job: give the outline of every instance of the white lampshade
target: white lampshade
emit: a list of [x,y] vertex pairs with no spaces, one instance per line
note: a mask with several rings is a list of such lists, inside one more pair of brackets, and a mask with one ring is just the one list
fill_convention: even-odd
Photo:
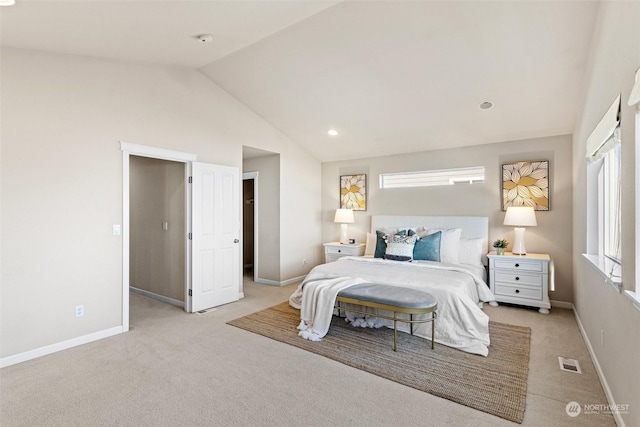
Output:
[[354,215],[352,209],[337,209],[334,218],[334,222],[341,223],[341,234],[340,243],[344,244],[348,244],[348,223],[354,223]]
[[351,209],[337,209],[335,214],[334,221],[334,222],[339,223],[345,224],[348,223],[354,223],[354,217],[353,210]]
[[503,224],[506,225],[511,225],[515,226],[514,231],[514,241],[512,249],[512,254],[525,255],[526,253],[525,240],[524,238],[525,230],[524,226],[537,226],[534,208],[530,207],[508,207]]
[[531,207],[508,207],[504,220],[504,225],[519,226],[537,226],[537,223],[534,209]]

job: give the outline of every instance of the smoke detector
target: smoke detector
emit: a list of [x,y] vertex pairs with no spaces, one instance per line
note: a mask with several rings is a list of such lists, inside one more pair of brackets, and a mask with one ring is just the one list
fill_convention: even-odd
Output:
[[213,36],[210,34],[200,34],[202,35],[198,35],[197,38],[200,42],[205,43],[211,42],[213,40]]

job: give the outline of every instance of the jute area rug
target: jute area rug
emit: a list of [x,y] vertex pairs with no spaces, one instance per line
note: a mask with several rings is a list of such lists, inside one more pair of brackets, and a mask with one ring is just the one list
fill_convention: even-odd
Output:
[[308,341],[298,336],[299,312],[286,302],[229,322],[228,324],[289,344],[405,385],[514,422],[522,423],[525,409],[530,343],[530,328],[494,322],[490,322],[491,343],[488,357],[473,355],[436,343],[435,350],[431,350],[430,341],[404,333],[398,333],[398,352],[393,351],[393,330],[386,328],[374,329],[353,327],[341,318],[334,317],[328,334],[319,342]]

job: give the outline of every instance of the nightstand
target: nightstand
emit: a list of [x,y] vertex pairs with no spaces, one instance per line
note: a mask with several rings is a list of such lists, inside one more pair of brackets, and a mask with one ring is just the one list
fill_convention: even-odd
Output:
[[[550,256],[546,254],[539,254],[529,253],[525,255],[517,255],[507,252],[503,255],[497,255],[494,251],[488,254],[489,260],[489,270],[490,288],[496,297],[496,301],[528,306],[538,307],[540,313],[548,314],[551,307],[548,295],[548,280]],[[496,302],[490,305],[497,305]]]
[[325,251],[325,262],[327,263],[335,261],[340,258],[346,256],[364,256],[365,247],[365,243],[347,244],[342,244],[339,242],[332,242],[323,244]]

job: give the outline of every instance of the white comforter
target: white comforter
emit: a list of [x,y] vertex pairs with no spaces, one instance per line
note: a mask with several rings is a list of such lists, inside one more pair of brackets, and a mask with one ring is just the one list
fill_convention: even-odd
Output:
[[[433,295],[438,302],[437,317],[435,325],[436,342],[474,354],[487,355],[489,343],[488,316],[479,308],[478,303],[492,301],[496,299],[479,275],[479,270],[471,266],[430,262],[426,261],[409,263],[364,257],[344,257],[334,262],[321,265],[314,268],[291,296],[289,300],[290,305],[301,310],[301,329],[303,333],[307,325],[319,326],[313,339],[318,339],[325,334],[329,324],[336,295],[341,287],[364,282],[379,283],[423,290]],[[414,324],[414,334],[431,339],[431,326],[427,323]],[[409,326],[404,323],[398,323],[398,330],[409,331]],[[333,290],[329,291],[322,291],[324,283]],[[392,327],[393,321],[383,321],[388,326]],[[306,284],[311,284],[307,293]],[[316,318],[320,314],[328,317]]]

